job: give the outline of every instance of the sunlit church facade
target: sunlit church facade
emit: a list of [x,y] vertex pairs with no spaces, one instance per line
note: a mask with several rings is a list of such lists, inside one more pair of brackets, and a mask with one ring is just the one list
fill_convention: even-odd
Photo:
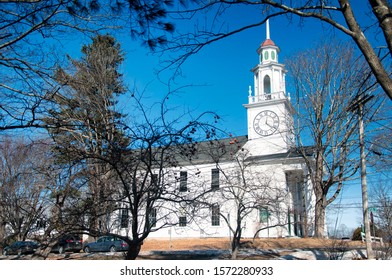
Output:
[[[294,117],[295,111],[291,103],[289,95],[286,91],[285,77],[286,73],[285,66],[279,62],[279,47],[270,39],[269,26],[267,21],[265,41],[257,48],[258,62],[252,69],[254,80],[254,87],[249,86],[248,101],[244,106],[247,111],[247,121],[248,135],[220,140],[222,146],[228,147],[229,152],[221,157],[218,164],[213,158],[209,159],[204,155],[192,160],[192,164],[183,161],[180,167],[171,171],[177,189],[185,195],[197,195],[192,191],[202,184],[215,190],[206,198],[211,206],[201,210],[197,215],[192,215],[187,211],[179,209],[176,215],[172,217],[177,222],[171,226],[150,233],[149,238],[231,237],[233,233],[230,229],[236,227],[237,217],[242,209],[243,219],[241,223],[242,237],[282,237],[312,235],[314,220],[314,208],[315,200],[308,172],[303,159],[295,150]],[[161,209],[153,213],[154,222],[159,229]],[[235,185],[231,179],[237,182],[246,182],[245,185]],[[237,174],[235,179],[227,174]],[[243,201],[237,200],[242,195]],[[126,229],[119,230],[122,234]],[[239,157],[243,162],[238,162]]]

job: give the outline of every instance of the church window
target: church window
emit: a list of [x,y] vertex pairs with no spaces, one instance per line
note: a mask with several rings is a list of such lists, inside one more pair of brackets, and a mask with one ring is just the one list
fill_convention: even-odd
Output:
[[179,191],[182,192],[186,192],[187,190],[187,171],[181,171],[180,174],[180,186]]
[[211,218],[212,226],[220,226],[220,206],[218,205],[213,205],[212,207],[212,211],[211,215],[212,214]]
[[157,210],[156,208],[152,208],[149,213],[149,220],[151,228],[156,227],[157,215]]
[[259,210],[259,222],[262,223],[267,223],[269,218],[270,213],[269,215],[268,208],[266,207],[261,207]]
[[269,59],[269,55],[268,51],[265,51],[264,54],[264,59],[267,60]]
[[211,188],[214,189],[218,189],[219,187],[219,169],[212,169],[211,172]]
[[264,94],[270,94],[271,92],[271,80],[269,76],[267,74],[264,78],[263,84],[264,88]]
[[121,209],[120,224],[121,228],[127,228],[128,226],[128,222],[129,218],[128,209]]
[[37,220],[36,225],[37,229],[45,229],[46,227],[46,223],[45,219],[41,218]]
[[151,191],[154,192],[158,192],[159,190],[159,181],[158,174],[152,174],[151,177]]
[[271,59],[274,60],[275,60],[276,57],[275,52],[276,51],[271,51]]
[[179,219],[179,226],[181,227],[185,227],[187,224],[187,220],[186,216],[180,216]]

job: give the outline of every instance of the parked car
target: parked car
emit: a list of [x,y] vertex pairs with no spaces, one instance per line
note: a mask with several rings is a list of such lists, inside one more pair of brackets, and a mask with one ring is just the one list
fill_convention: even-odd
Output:
[[13,255],[18,254],[16,255],[26,254],[30,254],[34,253],[39,246],[38,244],[32,241],[17,241],[12,244],[3,248],[3,255]]
[[82,238],[76,235],[64,235],[66,236],[61,236],[58,241],[53,247],[51,251],[57,253],[62,254],[68,251],[71,251],[76,253],[81,251],[83,246]]
[[123,251],[127,251],[129,247],[127,243],[121,239],[113,236],[103,236],[99,238],[98,237],[97,241],[88,243],[84,246],[84,252],[88,253],[93,252],[110,252]]

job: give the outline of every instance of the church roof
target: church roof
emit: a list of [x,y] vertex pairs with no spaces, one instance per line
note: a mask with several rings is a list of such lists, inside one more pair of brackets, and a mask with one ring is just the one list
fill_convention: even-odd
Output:
[[187,154],[181,153],[176,157],[179,165],[182,166],[189,165],[189,163],[196,164],[206,164],[218,162],[223,162],[227,161],[232,160],[233,155],[243,148],[248,140],[248,136],[241,136],[237,137],[210,140],[189,144],[194,146],[192,148],[192,153],[187,152]]
[[[222,139],[199,142],[194,144],[193,153],[185,156],[183,153],[179,153],[177,160],[179,166],[185,166],[190,164],[188,163],[197,164],[209,164],[219,162],[225,162],[233,160],[233,156],[239,151],[243,149],[248,140],[248,136],[235,137]],[[308,156],[313,154],[313,147],[303,147],[302,149],[296,148],[290,148],[287,152],[256,156],[251,156],[246,159],[248,161],[259,161],[282,160],[301,158],[304,153]]]
[[272,46],[276,46],[274,42],[270,39],[266,39],[261,45],[261,47]]
[[303,155],[309,156],[313,155],[314,151],[313,147],[309,146],[310,147],[305,147],[299,148],[295,147],[291,148],[286,152],[282,153],[268,154],[269,155],[253,156],[248,158],[247,160],[252,161],[266,161],[271,160],[288,159],[299,158],[303,157]]
[[[158,164],[164,153],[168,156],[165,160],[166,164],[171,167],[179,167],[193,165],[213,164],[217,163],[230,162],[238,152],[245,149],[245,146],[248,141],[248,136],[239,136],[237,137],[233,137],[221,139],[214,139],[198,142],[193,142],[184,144],[169,146],[153,148],[150,153],[144,153],[143,150],[132,150],[132,152],[137,158],[149,156],[154,158],[156,157]],[[287,152],[262,155],[257,155],[249,156],[245,161],[254,161],[261,162],[280,161],[284,162],[292,159],[296,160],[302,157],[303,154],[309,155],[313,155],[313,147],[304,147],[300,148],[290,148]]]

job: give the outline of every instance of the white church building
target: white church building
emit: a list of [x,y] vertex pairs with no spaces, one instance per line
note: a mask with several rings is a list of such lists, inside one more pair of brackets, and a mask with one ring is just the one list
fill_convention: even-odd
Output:
[[181,161],[178,168],[170,170],[167,178],[172,178],[172,188],[178,188],[179,195],[196,198],[200,192],[210,189],[192,209],[187,206],[169,213],[168,206],[161,207],[150,215],[155,227],[160,228],[161,216],[170,217],[174,223],[169,227],[164,227],[149,234],[150,238],[232,237],[236,228],[241,228],[242,237],[279,237],[313,235],[315,199],[305,162],[295,149],[293,116],[295,112],[286,89],[285,80],[286,71],[284,65],[279,62],[279,48],[270,38],[268,22],[267,23],[266,40],[257,48],[258,62],[252,69],[254,77],[254,88],[249,87],[248,103],[243,105],[247,111],[247,136],[233,137],[216,141],[209,141],[198,143],[198,153],[191,162]]

